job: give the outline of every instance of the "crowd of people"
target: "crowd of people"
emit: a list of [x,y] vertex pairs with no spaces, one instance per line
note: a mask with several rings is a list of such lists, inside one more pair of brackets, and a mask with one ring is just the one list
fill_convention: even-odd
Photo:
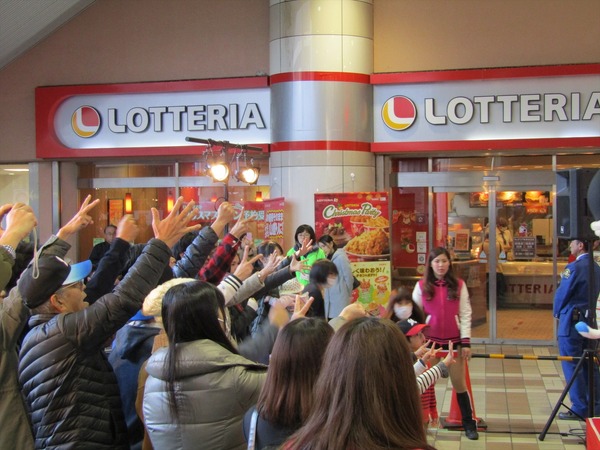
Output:
[[[31,208],[21,203],[0,206],[0,218],[7,225],[0,229],[0,288],[7,292],[1,304],[2,357],[0,361],[0,448],[86,448],[136,449],[203,448],[209,449],[278,448],[289,449],[364,448],[427,449],[426,427],[438,420],[432,384],[448,374],[456,391],[466,437],[476,440],[478,433],[465,380],[465,362],[470,358],[471,308],[466,284],[454,275],[450,256],[445,248],[435,248],[429,254],[426,273],[411,292],[403,288],[393,292],[383,318],[368,317],[360,303],[350,303],[353,279],[347,255],[329,238],[318,239],[309,224],[297,227],[294,246],[285,255],[279,244],[268,241],[259,244],[253,257],[242,244],[252,218],[235,219],[235,208],[225,201],[219,208],[216,220],[209,226],[189,225],[195,214],[194,203],[179,198],[170,214],[161,219],[157,210],[152,208],[154,238],[144,244],[132,244],[140,231],[134,219],[127,215],[115,226],[106,228],[108,243],[96,265],[89,260],[70,265],[65,259],[70,247],[67,240],[92,223],[91,211],[100,202],[87,197],[73,218],[41,246],[23,241],[36,231],[37,219]],[[291,302],[281,300],[280,287],[291,281],[301,286]],[[27,245],[30,261],[18,264],[17,252]],[[442,360],[439,349],[447,350]]]

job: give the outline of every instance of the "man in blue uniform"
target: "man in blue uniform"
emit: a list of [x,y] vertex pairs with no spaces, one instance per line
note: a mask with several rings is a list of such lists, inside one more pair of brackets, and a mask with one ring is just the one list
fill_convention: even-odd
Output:
[[[558,330],[558,348],[561,356],[583,356],[584,350],[588,347],[586,339],[578,333],[574,325],[579,321],[586,321],[590,314],[589,307],[589,265],[588,243],[578,239],[570,241],[570,253],[577,259],[567,265],[561,276],[561,280],[555,295],[553,312],[555,317],[559,319]],[[572,404],[571,411],[559,413],[559,419],[572,420],[585,419],[588,415],[588,367],[587,360],[577,374],[569,392]],[[594,391],[595,397],[594,412],[600,412],[600,374],[596,365],[594,365]],[[577,363],[570,361],[563,361],[562,365],[565,378],[567,382],[571,379]],[[594,263],[594,304],[600,292],[600,267]]]

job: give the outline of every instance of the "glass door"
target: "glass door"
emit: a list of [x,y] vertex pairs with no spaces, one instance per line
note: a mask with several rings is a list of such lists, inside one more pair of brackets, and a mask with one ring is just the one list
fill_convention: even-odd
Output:
[[[554,252],[558,247],[554,234],[552,199],[554,176],[553,171],[528,171],[527,176],[522,172],[499,171],[495,173],[479,171],[459,174],[445,173],[398,173],[399,191],[427,189],[429,199],[426,217],[429,225],[427,250],[437,246],[447,247],[453,258],[453,267],[457,275],[465,281],[469,291],[472,308],[472,337],[475,342],[506,343],[551,343],[554,339],[554,320],[552,316],[552,304],[557,275],[565,264]],[[410,273],[403,267],[404,279]],[[423,180],[427,180],[428,187],[422,186]]]

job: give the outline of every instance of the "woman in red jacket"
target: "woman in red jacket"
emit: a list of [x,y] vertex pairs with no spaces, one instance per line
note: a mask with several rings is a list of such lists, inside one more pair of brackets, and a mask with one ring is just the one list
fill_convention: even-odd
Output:
[[450,340],[457,349],[456,362],[449,369],[451,381],[456,392],[458,404],[461,412],[464,430],[468,440],[478,440],[477,424],[472,415],[472,407],[467,388],[465,370],[467,361],[471,356],[470,340],[471,332],[471,318],[472,312],[468,291],[465,282],[455,276],[452,267],[450,254],[445,248],[439,247],[431,251],[428,258],[427,270],[423,278],[416,285],[413,292],[413,301],[423,309],[426,316],[426,322],[429,326],[426,337],[437,345],[447,349],[447,344]]

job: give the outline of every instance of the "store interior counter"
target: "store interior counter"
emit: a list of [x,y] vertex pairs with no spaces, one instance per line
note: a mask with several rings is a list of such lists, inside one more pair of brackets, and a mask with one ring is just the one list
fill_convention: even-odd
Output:
[[[506,281],[506,306],[534,306],[546,308],[551,308],[553,303],[554,296],[555,282],[553,271],[553,262],[528,262],[510,261],[498,265],[500,265]],[[557,262],[556,281],[567,264],[566,262]]]

